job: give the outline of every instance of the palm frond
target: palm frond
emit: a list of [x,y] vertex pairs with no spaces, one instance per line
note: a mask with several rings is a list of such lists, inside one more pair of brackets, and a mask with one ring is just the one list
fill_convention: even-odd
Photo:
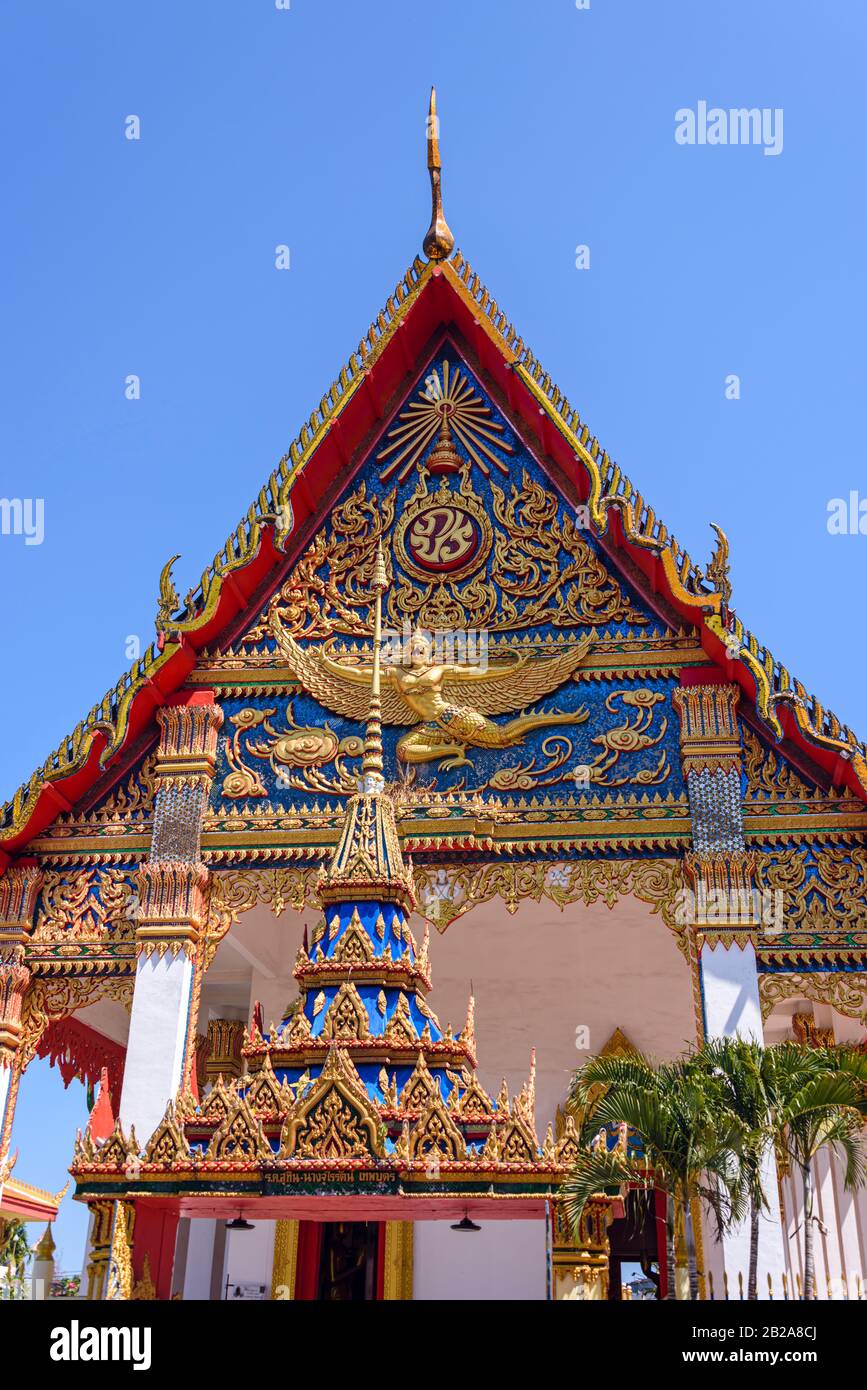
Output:
[[563,1203],[566,1215],[574,1235],[578,1235],[581,1216],[589,1200],[601,1192],[614,1192],[625,1184],[634,1184],[641,1188],[650,1184],[645,1166],[638,1160],[629,1158],[617,1151],[599,1150],[580,1154],[568,1178],[561,1188],[559,1195]]

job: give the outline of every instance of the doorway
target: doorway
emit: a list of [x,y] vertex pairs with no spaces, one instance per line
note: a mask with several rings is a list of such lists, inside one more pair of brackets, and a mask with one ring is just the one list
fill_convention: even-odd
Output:
[[377,1298],[378,1286],[379,1224],[367,1222],[327,1222],[322,1224],[318,1266],[317,1290],[315,1296],[318,1301],[373,1301]]

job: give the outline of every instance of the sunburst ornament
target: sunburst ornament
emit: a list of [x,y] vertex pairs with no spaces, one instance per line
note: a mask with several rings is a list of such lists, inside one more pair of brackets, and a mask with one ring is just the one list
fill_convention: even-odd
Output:
[[437,442],[427,462],[430,473],[459,472],[464,462],[453,443],[452,432],[486,477],[491,477],[491,465],[505,475],[510,471],[498,454],[513,454],[513,448],[503,440],[503,427],[494,420],[491,411],[460,369],[444,359],[439,368],[433,368],[417,398],[399,415],[399,422],[388,434],[389,444],[377,455],[380,462],[388,460],[380,476],[385,483],[397,473],[397,482],[403,482],[418,462],[431,441],[437,436]]

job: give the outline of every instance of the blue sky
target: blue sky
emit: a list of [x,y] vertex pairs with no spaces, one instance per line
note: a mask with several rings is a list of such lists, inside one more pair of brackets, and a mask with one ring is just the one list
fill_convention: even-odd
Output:
[[[799,678],[863,737],[867,732],[864,643],[855,627],[863,593],[867,536],[827,534],[828,500],[867,492],[864,458],[865,189],[861,161],[867,8],[802,0],[611,0],[480,3],[437,9],[417,1],[292,0],[288,11],[267,0],[108,6],[97,0],[6,0],[0,48],[0,111],[4,140],[0,497],[44,500],[43,544],[0,534],[4,738],[1,793],[8,796],[127,667],[127,638],[151,641],[160,566],[181,550],[176,576],[182,594],[213,557],[420,247],[430,213],[423,126],[430,82],[438,84],[446,215],[464,253],[559,385],[696,560],[709,555],[712,519],[730,536],[735,606],[742,619]],[[83,1095],[40,1064],[26,1079],[15,1134],[22,1178],[61,1187]],[[677,144],[674,112],[699,105],[783,109],[783,149]],[[65,1265],[75,1266],[83,1219],[68,1200],[59,1227]],[[291,247],[291,270],[275,270],[275,245]],[[576,245],[590,246],[590,270],[575,269]],[[128,375],[140,376],[141,399],[125,399]],[[141,139],[125,139],[127,116],[140,117]],[[725,399],[729,375],[740,376],[740,400]]]

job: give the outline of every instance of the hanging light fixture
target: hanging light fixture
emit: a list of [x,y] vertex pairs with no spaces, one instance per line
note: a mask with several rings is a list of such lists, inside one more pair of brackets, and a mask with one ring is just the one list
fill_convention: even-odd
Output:
[[475,1223],[469,1218],[468,1213],[465,1213],[464,1217],[457,1223],[452,1224],[450,1228],[454,1231],[461,1232],[477,1232],[481,1230],[481,1227]]
[[245,1220],[241,1211],[239,1211],[239,1215],[234,1219],[225,1223],[226,1229],[230,1231],[249,1231],[255,1228],[254,1224]]

